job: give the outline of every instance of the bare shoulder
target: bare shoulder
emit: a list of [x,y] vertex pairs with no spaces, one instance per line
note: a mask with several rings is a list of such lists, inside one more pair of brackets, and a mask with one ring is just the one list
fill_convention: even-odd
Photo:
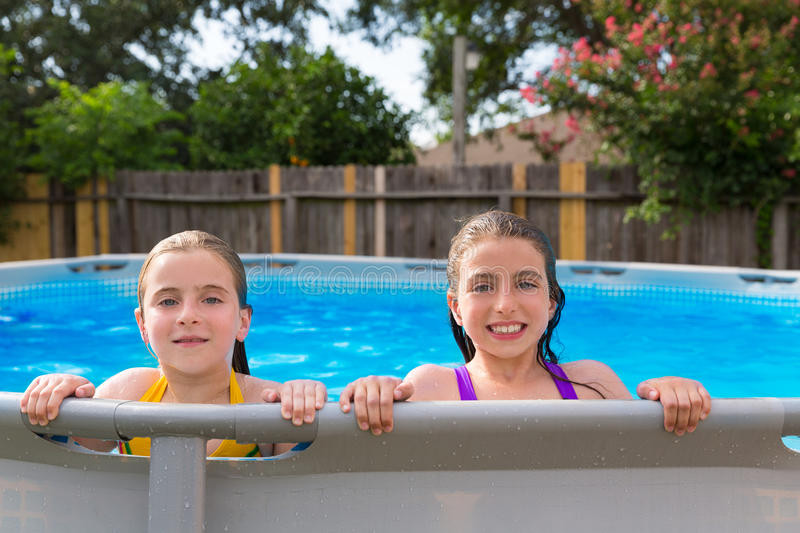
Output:
[[410,399],[412,401],[439,401],[458,400],[460,397],[454,371],[450,368],[431,364],[427,364],[415,368],[411,370],[404,380],[413,383],[414,387],[414,393]]
[[137,367],[124,370],[113,376],[97,387],[95,398],[101,398],[127,400],[139,400],[145,393],[161,376],[161,372],[156,368]]
[[263,402],[263,392],[267,389],[276,389],[281,386],[281,383],[269,380],[266,380],[250,375],[236,373],[237,382],[239,383],[245,403],[258,403]]
[[[624,384],[614,371],[607,365],[599,361],[586,359],[567,363],[561,365],[568,377],[572,381],[589,385],[599,390],[606,399],[627,399],[631,398],[630,394]],[[594,391],[587,387],[576,386],[576,391],[580,399],[600,398],[600,396]]]

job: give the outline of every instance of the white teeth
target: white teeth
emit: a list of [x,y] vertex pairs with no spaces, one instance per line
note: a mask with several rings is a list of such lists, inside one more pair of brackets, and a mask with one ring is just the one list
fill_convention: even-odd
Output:
[[495,326],[491,327],[492,331],[496,333],[503,334],[511,334],[519,332],[522,328],[522,324],[513,324],[515,325],[501,326]]

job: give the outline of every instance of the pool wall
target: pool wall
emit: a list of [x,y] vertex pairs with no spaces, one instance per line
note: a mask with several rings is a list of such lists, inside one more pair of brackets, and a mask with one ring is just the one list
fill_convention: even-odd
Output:
[[[656,403],[627,401],[429,402],[397,405],[395,432],[376,437],[358,430],[352,416],[341,413],[336,404],[327,404],[314,424],[297,429],[279,417],[279,405],[181,406],[99,400],[66,400],[61,414],[46,432],[114,438],[154,435],[152,459],[74,451],[36,436],[18,411],[20,394],[0,392],[0,489],[2,496],[0,530],[57,532],[226,531],[417,531],[588,530],[635,532],[713,531],[790,532],[800,528],[800,455],[783,447],[780,436],[800,434],[800,399],[717,400],[711,416],[693,433],[679,438],[661,429],[661,409]],[[245,441],[264,440],[314,441],[308,449],[269,460],[205,460],[205,439],[212,435]]]

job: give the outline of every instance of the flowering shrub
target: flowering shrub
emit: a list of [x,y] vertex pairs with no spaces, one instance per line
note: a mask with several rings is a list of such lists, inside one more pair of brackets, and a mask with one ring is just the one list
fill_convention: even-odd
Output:
[[[581,4],[605,30],[605,41],[596,43],[580,37],[570,48],[562,48],[551,67],[539,74],[523,95],[530,101],[584,115],[612,146],[619,147],[638,168],[646,199],[629,214],[654,222],[669,212],[675,222],[685,221],[690,213],[711,211],[723,205],[750,205],[760,214],[759,247],[768,247],[769,224],[763,224],[777,201],[792,190],[798,190],[797,172],[800,167],[800,75],[800,0],[771,1],[767,0],[584,0]],[[769,259],[762,253],[761,263]]]

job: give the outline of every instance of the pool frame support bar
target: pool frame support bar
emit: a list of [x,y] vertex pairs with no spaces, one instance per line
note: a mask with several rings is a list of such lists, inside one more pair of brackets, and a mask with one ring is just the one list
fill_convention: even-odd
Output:
[[156,436],[151,439],[151,455],[149,476],[148,532],[153,533],[163,532],[196,533],[205,531],[206,459],[206,440],[199,437]]

